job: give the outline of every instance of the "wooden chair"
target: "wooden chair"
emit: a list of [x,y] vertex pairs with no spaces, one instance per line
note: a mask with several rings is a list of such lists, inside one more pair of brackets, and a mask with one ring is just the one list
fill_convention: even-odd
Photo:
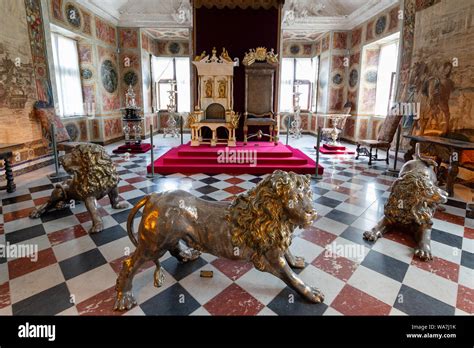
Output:
[[[388,165],[389,163],[389,150],[395,134],[399,124],[402,118],[402,115],[388,115],[385,119],[380,129],[377,139],[366,139],[358,141],[357,147],[356,152],[357,150],[356,160],[361,156],[368,156],[369,160],[368,164],[371,165],[373,161],[385,160]],[[386,150],[387,154],[385,159],[378,159],[378,149],[382,149]],[[376,151],[374,156],[373,151],[374,147]],[[367,146],[369,149],[368,151]]]

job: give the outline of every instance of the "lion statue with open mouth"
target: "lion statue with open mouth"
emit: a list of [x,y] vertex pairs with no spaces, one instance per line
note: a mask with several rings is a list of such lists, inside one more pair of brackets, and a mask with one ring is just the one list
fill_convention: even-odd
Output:
[[[298,227],[308,227],[318,216],[313,208],[312,193],[310,185],[310,176],[277,170],[263,180],[248,192],[238,196],[231,202],[211,202],[198,198],[187,192],[180,190],[152,194],[145,197],[131,210],[127,224],[128,233],[136,249],[132,255],[123,261],[123,265],[116,284],[116,300],[114,306],[114,310],[127,310],[136,304],[132,291],[132,281],[138,269],[147,261],[153,260],[156,266],[154,277],[154,285],[158,287],[163,284],[164,278],[159,259],[168,251],[182,262],[195,260],[203,252],[233,260],[251,261],[258,270],[270,273],[279,278],[305,298],[314,303],[321,303],[325,296],[316,288],[306,285],[291,268],[304,268],[305,264],[303,258],[293,256],[288,249],[291,243],[293,231]],[[133,232],[133,221],[136,214],[143,206],[144,210],[137,235]]]
[[125,209],[129,204],[119,202],[119,194],[117,186],[120,180],[115,167],[104,147],[96,144],[84,143],[75,146],[70,153],[68,153],[60,159],[60,163],[72,178],[67,180],[61,184],[57,184],[53,190],[49,199],[46,203],[35,209],[30,214],[30,218],[38,218],[47,212],[52,209],[58,210],[67,208],[73,200],[76,204],[80,201],[84,201],[87,209],[91,216],[93,224],[89,233],[95,233],[103,231],[103,223],[97,207],[97,201],[106,196],[109,197],[113,209]]

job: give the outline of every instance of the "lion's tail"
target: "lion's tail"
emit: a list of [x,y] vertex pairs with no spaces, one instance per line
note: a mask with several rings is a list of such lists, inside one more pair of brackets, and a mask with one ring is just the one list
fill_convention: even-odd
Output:
[[415,148],[415,155],[416,159],[424,162],[428,167],[432,166],[436,169],[438,165],[435,161],[429,158],[426,158],[422,156],[420,148],[420,143],[416,143]]
[[133,222],[136,214],[148,201],[150,197],[149,195],[148,195],[143,198],[132,208],[127,220],[127,230],[130,240],[131,240],[135,247],[137,247],[138,243],[138,242],[133,230]]

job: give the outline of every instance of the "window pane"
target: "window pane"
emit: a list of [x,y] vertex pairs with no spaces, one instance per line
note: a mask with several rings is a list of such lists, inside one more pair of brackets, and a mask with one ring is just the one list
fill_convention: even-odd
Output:
[[153,57],[152,69],[153,79],[156,82],[163,79],[173,79],[173,58],[163,57]]
[[299,93],[301,93],[299,98],[299,102],[300,110],[304,110],[305,111],[309,110],[310,102],[309,103],[310,91],[310,81],[306,81],[303,83],[300,82],[298,89]]
[[169,99],[169,93],[167,92],[171,91],[171,84],[167,82],[165,82],[169,80],[163,80],[158,83],[158,88],[159,100],[158,98],[159,106],[158,104],[159,110],[166,110],[168,109]]
[[296,68],[295,79],[298,80],[308,80],[313,81],[315,76],[315,75],[311,58],[300,58],[296,59]]
[[281,75],[280,101],[280,111],[288,112],[293,110],[293,96],[294,70],[294,58],[282,58]]
[[190,83],[191,85],[190,76],[190,62],[189,58],[175,58],[177,87],[178,97],[177,112],[191,112],[190,103]]
[[393,72],[396,72],[398,51],[398,42],[399,41],[384,45],[381,48],[377,75],[376,96],[376,103],[375,114],[386,116],[388,111],[388,107],[391,84],[391,77]]
[[59,112],[61,116],[73,116],[84,115],[84,109],[79,64],[77,45],[76,41],[57,34],[52,34],[53,48],[53,53],[57,91],[58,96]]

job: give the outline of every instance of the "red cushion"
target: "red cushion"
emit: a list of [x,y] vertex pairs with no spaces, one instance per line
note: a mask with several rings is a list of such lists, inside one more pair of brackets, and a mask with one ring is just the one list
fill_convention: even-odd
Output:
[[60,117],[55,114],[54,108],[35,108],[35,114],[41,123],[42,127],[45,132],[46,136],[51,140],[50,130],[51,128],[51,124],[54,124],[56,129],[56,142],[70,141],[71,139],[63,123],[62,122]]

